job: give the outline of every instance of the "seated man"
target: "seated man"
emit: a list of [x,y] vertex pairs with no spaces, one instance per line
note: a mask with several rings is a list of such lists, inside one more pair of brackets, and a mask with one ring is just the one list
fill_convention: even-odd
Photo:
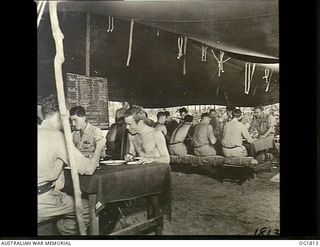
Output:
[[249,143],[250,143],[254,142],[244,124],[240,122],[241,117],[241,113],[240,109],[235,109],[233,113],[232,112],[233,117],[230,121],[225,124],[223,132],[222,145],[223,154],[227,157],[243,157],[247,156],[247,151],[245,147],[242,142],[243,138]]
[[178,125],[178,122],[176,120],[172,119],[172,118],[169,111],[165,111],[166,119],[165,125],[166,125],[167,132],[166,139],[167,143],[169,143],[174,130],[175,130]]
[[[64,135],[61,131],[62,127],[58,105],[55,97],[51,95],[45,99],[42,108],[42,112],[44,119],[42,123],[38,128],[38,223],[57,216],[63,216],[58,220],[57,225],[59,232],[64,235],[75,234],[79,234],[76,220],[74,198],[60,191],[64,186],[63,167],[64,164],[69,164],[68,154]],[[77,170],[79,174],[84,174],[89,175],[93,174],[99,162],[100,154],[104,146],[104,142],[98,142],[90,159],[82,155],[79,150],[73,147],[73,153]],[[89,215],[88,202],[83,199],[84,217],[85,225],[89,222]]]
[[107,154],[111,156],[112,158],[115,154],[115,148],[116,150],[115,144],[117,128],[117,124],[115,123],[113,123],[110,127],[106,136],[106,140]]
[[188,110],[184,107],[182,107],[182,108],[178,110],[180,115],[180,122],[178,123],[182,123],[184,121],[184,117],[188,114]]
[[251,123],[249,130],[250,133],[256,133],[258,140],[257,140],[253,143],[254,148],[252,148],[251,155],[254,156],[256,155],[256,152],[262,151],[273,147],[274,142],[275,130],[275,117],[270,114],[267,114],[263,112],[264,110],[263,106],[259,106],[254,108],[254,116]]
[[217,154],[222,155],[222,149],[221,145],[222,135],[223,129],[222,124],[219,120],[219,114],[215,109],[211,109],[209,112],[210,119],[211,117],[210,123],[213,128],[214,135],[216,138],[217,139],[215,144],[214,145],[215,149],[217,152]]
[[198,156],[212,156],[216,155],[216,151],[213,145],[216,143],[216,139],[214,135],[212,126],[210,124],[210,117],[208,113],[203,113],[201,116],[201,122],[195,126],[193,137],[194,154]]
[[140,157],[138,163],[147,163],[156,162],[169,164],[170,158],[167,148],[164,136],[161,131],[147,125],[146,122],[148,120],[145,113],[141,107],[133,106],[125,111],[125,122],[127,125],[127,129],[129,133],[129,152],[125,156],[125,160],[132,160],[136,156]]
[[[168,145],[170,154],[175,155],[181,156],[186,155],[189,153],[185,142],[190,142],[191,135],[189,138],[189,140],[185,140],[188,139],[188,134],[190,133],[190,129],[192,125],[193,120],[193,116],[187,114],[184,118],[184,122],[179,124],[179,125],[173,133],[170,140],[169,147]],[[190,146],[191,143],[186,143]]]
[[163,112],[158,112],[157,117],[157,121],[155,127],[155,129],[160,130],[162,132],[165,137],[167,133],[167,129],[165,125],[166,117],[165,113]]
[[[107,143],[102,132],[99,128],[92,125],[87,121],[85,109],[81,106],[76,106],[70,109],[70,117],[71,123],[74,127],[73,136],[73,141],[75,145],[80,151],[84,155],[89,158],[94,152],[98,142]],[[102,158],[105,157],[105,148],[103,148],[100,155]]]

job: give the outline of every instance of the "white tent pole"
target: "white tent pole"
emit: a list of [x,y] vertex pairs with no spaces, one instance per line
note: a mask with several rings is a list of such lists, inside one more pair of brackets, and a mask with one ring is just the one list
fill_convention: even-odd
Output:
[[64,37],[61,31],[59,26],[59,22],[57,14],[57,1],[50,1],[49,4],[50,17],[52,32],[53,37],[55,41],[56,51],[56,55],[54,61],[55,77],[56,83],[59,108],[63,126],[70,166],[71,168],[72,181],[73,183],[75,200],[76,214],[79,226],[80,234],[82,235],[86,235],[86,230],[83,218],[83,211],[79,181],[79,179],[73,154],[72,149],[74,146],[72,139],[70,126],[69,121],[69,113],[66,107],[63,83],[62,69],[62,65],[64,61],[63,40]]

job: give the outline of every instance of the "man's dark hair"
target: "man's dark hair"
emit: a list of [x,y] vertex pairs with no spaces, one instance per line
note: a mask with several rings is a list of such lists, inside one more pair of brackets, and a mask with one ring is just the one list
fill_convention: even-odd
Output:
[[191,115],[186,115],[184,118],[184,122],[192,122],[193,120],[193,116]]
[[166,117],[170,116],[170,112],[169,111],[165,111],[164,113],[166,116]]
[[185,107],[183,107],[180,109],[179,110],[180,115],[182,112],[188,113],[187,109]]
[[158,112],[157,115],[157,117],[158,120],[161,118],[159,117],[166,116],[165,112]]
[[72,107],[70,110],[70,116],[74,116],[75,115],[79,117],[84,117],[86,116],[86,112],[84,108],[85,107],[79,106],[74,106],[76,107]]
[[232,113],[233,118],[237,118],[241,117],[241,110],[239,109],[235,109]]
[[229,105],[226,107],[226,111],[233,111],[237,108],[233,105]]
[[262,111],[264,110],[264,107],[261,105],[257,105],[259,106],[254,107],[254,110],[258,109]]
[[204,113],[202,113],[201,116],[201,120],[206,117],[210,118],[209,114],[206,112]]
[[131,107],[124,112],[124,118],[131,116],[133,116],[134,119],[137,124],[141,119],[145,124],[147,121],[147,115],[143,108],[135,105]]
[[53,115],[55,112],[59,112],[59,107],[57,97],[55,95],[51,94],[43,99],[41,109],[42,114],[44,119],[48,116]]
[[216,112],[216,110],[214,109],[210,109],[209,114],[212,112]]

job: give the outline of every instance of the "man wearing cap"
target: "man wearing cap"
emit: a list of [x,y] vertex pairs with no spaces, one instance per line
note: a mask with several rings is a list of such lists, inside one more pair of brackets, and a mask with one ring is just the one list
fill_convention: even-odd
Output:
[[184,120],[185,115],[189,114],[188,113],[188,110],[184,107],[182,107],[182,108],[178,110],[180,115],[180,122],[178,123],[182,123]]
[[243,146],[243,138],[249,143],[253,143],[253,140],[250,135],[244,124],[240,122],[241,116],[241,110],[239,109],[235,109],[232,114],[232,119],[228,122],[225,125],[223,131],[222,146],[223,154],[227,157],[243,157],[247,156],[247,151],[245,146]]

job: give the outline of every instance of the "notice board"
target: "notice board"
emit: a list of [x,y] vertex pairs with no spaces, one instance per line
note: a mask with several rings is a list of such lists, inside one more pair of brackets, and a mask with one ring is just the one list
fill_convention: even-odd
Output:
[[85,108],[88,122],[102,129],[106,129],[109,125],[108,106],[108,83],[106,78],[86,76],[72,73],[67,73],[66,94],[68,101],[69,108],[76,106],[82,106]]

